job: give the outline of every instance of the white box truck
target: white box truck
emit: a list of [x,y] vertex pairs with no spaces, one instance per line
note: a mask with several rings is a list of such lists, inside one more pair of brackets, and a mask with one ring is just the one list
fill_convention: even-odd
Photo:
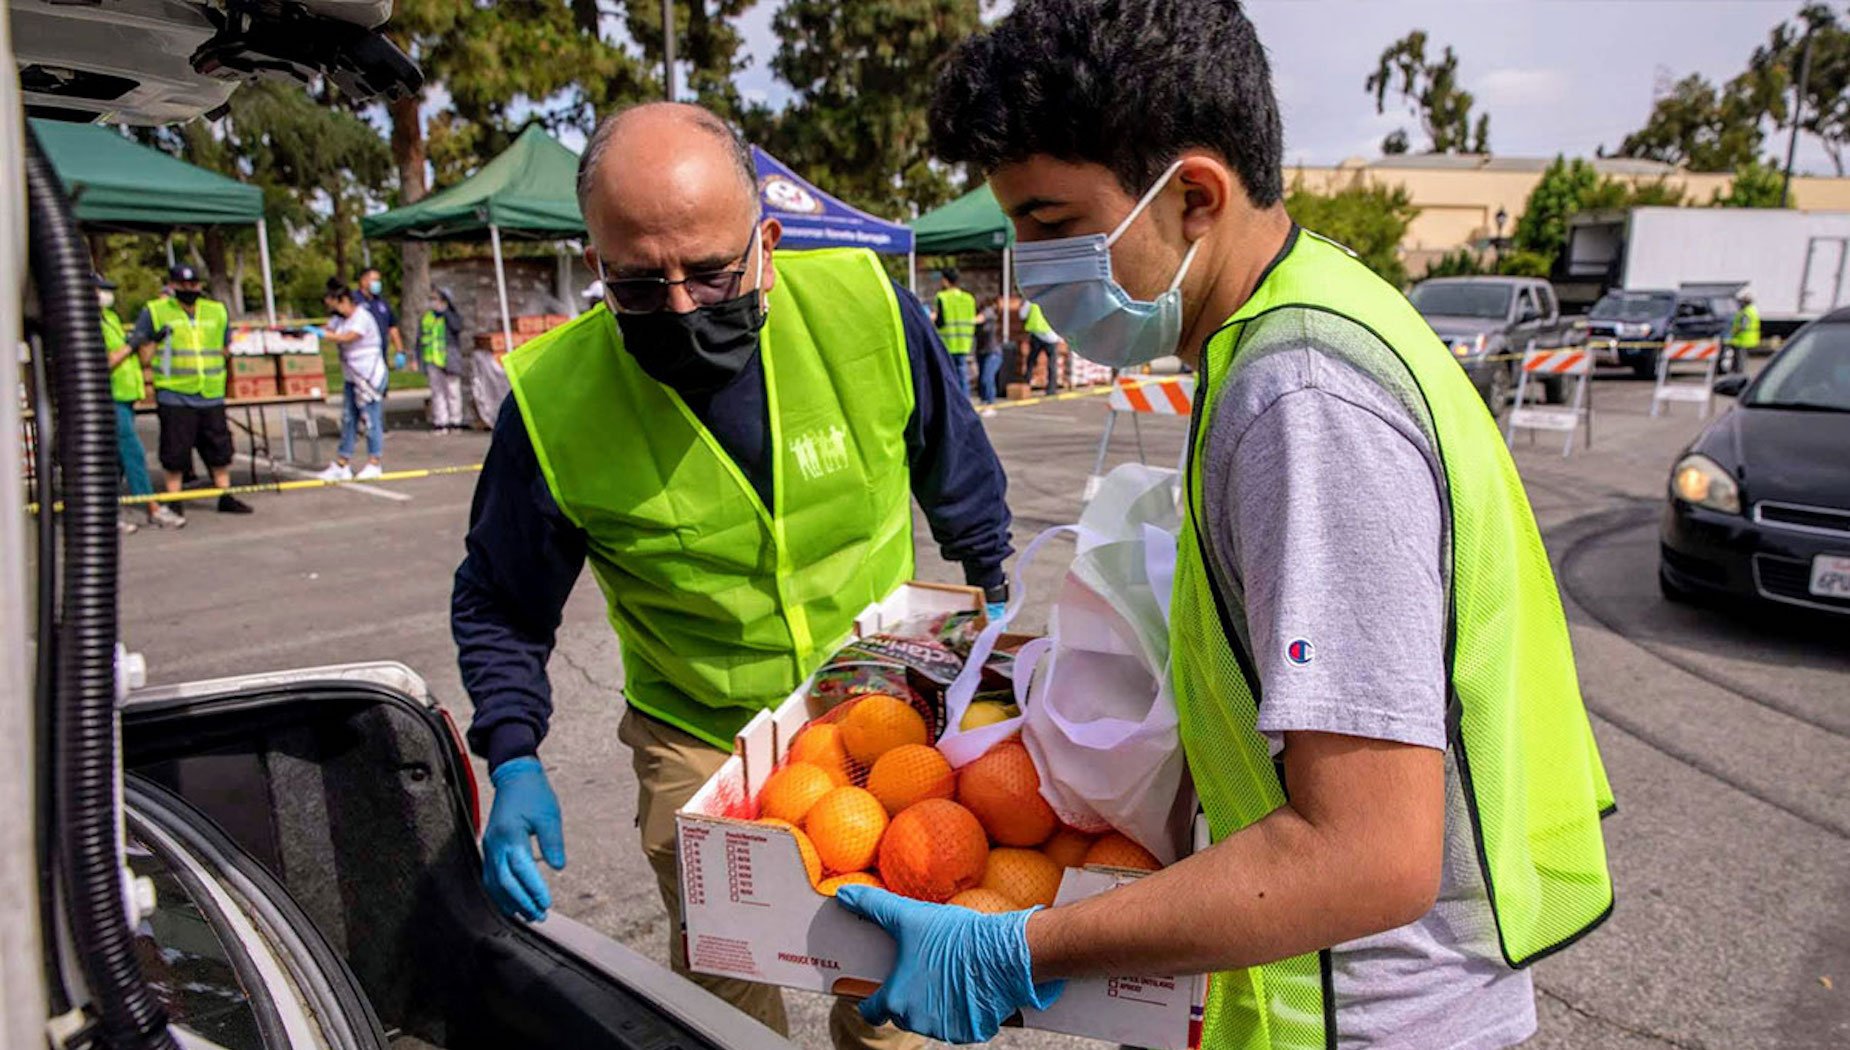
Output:
[[1850,305],[1850,212],[1803,212],[1794,210],[1696,207],[1646,207],[1627,210],[1585,213],[1569,219],[1567,242],[1555,276],[1562,303],[1586,307],[1611,288],[1676,290],[1689,285],[1744,283],[1755,296],[1765,325],[1773,333],[1786,332],[1836,307]]

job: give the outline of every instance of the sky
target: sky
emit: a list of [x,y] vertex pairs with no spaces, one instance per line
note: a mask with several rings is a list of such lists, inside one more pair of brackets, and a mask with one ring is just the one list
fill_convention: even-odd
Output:
[[[1406,126],[1417,150],[1423,141],[1415,118],[1391,104],[1381,116],[1363,85],[1383,49],[1412,29],[1426,29],[1434,45],[1450,44],[1459,56],[1462,85],[1477,97],[1477,111],[1490,113],[1492,152],[1509,156],[1592,155],[1601,144],[1612,147],[1645,121],[1657,89],[1696,71],[1718,83],[1738,74],[1774,26],[1797,15],[1799,0],[1248,0],[1247,6],[1269,55],[1284,116],[1287,164],[1333,164],[1351,156],[1374,157],[1384,134]],[[746,98],[781,104],[789,95],[767,67],[777,43],[769,25],[778,0],[762,0],[743,16],[741,27],[753,60],[738,78]],[[1801,136],[1796,168],[1803,173],[1832,174],[1831,162],[1817,143]],[[1784,135],[1764,147],[1784,157]]]

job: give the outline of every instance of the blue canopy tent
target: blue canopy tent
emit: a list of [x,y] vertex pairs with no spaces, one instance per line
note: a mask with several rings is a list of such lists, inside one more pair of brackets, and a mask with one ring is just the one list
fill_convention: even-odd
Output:
[[863,247],[879,253],[913,255],[913,231],[905,224],[883,220],[851,207],[797,176],[790,168],[758,146],[752,146],[761,201],[767,216],[778,218],[783,228],[782,245],[795,250],[836,247]]

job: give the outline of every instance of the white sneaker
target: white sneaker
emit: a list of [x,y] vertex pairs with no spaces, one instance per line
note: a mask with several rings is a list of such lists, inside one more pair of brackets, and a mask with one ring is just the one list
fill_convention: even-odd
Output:
[[325,481],[345,481],[354,479],[354,474],[348,465],[336,462],[330,465],[315,476],[319,479]]
[[184,527],[186,519],[172,509],[163,504],[155,503],[149,505],[148,519],[151,524],[163,529]]
[[992,406],[985,406],[978,414],[983,418],[994,418],[997,414],[997,410]]
[[357,473],[353,475],[354,479],[362,481],[379,478],[383,472],[380,464],[370,462]]

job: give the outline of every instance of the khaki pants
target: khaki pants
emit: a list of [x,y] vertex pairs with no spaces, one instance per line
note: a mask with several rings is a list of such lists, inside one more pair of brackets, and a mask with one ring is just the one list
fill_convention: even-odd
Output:
[[[788,1020],[780,991],[773,986],[689,972],[681,933],[674,815],[721,766],[729,754],[681,730],[631,709],[626,711],[619,728],[619,739],[630,748],[638,786],[638,816],[643,850],[656,875],[661,896],[669,916],[672,968],[780,1033],[788,1034]],[[838,998],[831,1012],[829,1030],[836,1050],[872,1048],[879,1050],[923,1050],[924,1040],[888,1025],[875,1029],[862,1019],[854,1002]]]

